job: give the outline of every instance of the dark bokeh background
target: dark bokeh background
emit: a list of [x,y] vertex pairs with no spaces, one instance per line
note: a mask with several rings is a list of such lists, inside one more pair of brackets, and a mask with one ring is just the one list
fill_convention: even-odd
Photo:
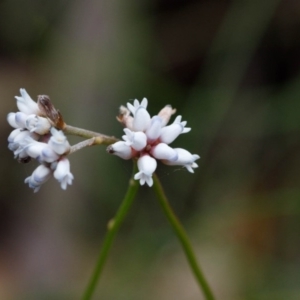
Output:
[[[300,291],[300,138],[300,4],[299,0],[174,1],[166,0],[144,1],[79,1],[5,0],[0,2],[0,32],[1,158],[2,170],[0,180],[0,299],[10,300],[79,299],[94,266],[107,223],[114,214],[124,194],[131,171],[131,163],[107,154],[102,146],[85,149],[71,156],[71,169],[75,177],[74,184],[64,192],[54,180],[46,183],[36,195],[22,182],[37,167],[35,163],[23,165],[17,163],[7,148],[7,137],[11,130],[6,122],[7,113],[16,110],[14,97],[23,86],[35,100],[37,94],[48,94],[69,124],[117,136],[122,136],[122,129],[115,119],[119,106],[133,99],[149,98],[149,112],[155,115],[165,104],[172,104],[193,129],[190,133],[179,137],[173,144],[200,155],[199,166],[194,175],[180,168],[159,165],[158,172],[171,203],[188,232],[204,271],[218,299],[227,300],[299,299]],[[163,215],[151,189],[143,187],[114,245],[94,299],[139,300],[202,299],[178,242]],[[79,142],[79,138],[69,138],[72,143]]]

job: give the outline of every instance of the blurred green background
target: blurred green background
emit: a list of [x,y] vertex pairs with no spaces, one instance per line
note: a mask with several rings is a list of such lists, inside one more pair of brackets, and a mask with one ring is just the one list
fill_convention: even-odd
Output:
[[[114,214],[124,195],[131,172],[131,163],[107,154],[104,147],[87,148],[71,156],[71,170],[75,178],[73,185],[63,192],[55,180],[49,180],[36,195],[23,183],[38,164],[19,164],[7,148],[7,137],[12,130],[6,122],[8,112],[17,110],[14,97],[22,86],[35,99],[38,94],[48,94],[69,124],[120,137],[123,130],[115,118],[119,107],[134,99],[149,98],[149,113],[154,116],[165,104],[171,104],[193,130],[181,136],[172,145],[185,148],[202,156],[194,175],[179,167],[158,166],[158,173],[173,207],[187,230],[204,271],[218,299],[227,300],[300,299],[300,138],[300,2],[296,0],[229,0],[179,0],[129,1],[3,0],[0,4],[0,60],[1,130],[0,249],[0,300],[26,300],[79,299],[90,276],[99,251],[107,223]],[[162,213],[152,190],[143,186],[114,244],[94,299],[123,300],[193,300],[202,298],[179,244]],[[71,137],[70,142],[75,143],[81,139]]]

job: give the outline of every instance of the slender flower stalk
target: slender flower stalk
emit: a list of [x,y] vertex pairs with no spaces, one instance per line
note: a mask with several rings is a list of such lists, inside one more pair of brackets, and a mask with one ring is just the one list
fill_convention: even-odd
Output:
[[81,300],[90,300],[95,292],[96,286],[98,282],[102,272],[111,247],[114,240],[119,229],[131,206],[136,195],[139,186],[138,182],[133,179],[134,175],[137,170],[136,163],[134,160],[133,174],[129,182],[128,189],[123,201],[120,206],[114,218],[109,221],[108,226],[108,230],[104,238],[103,244],[93,273],[89,283],[88,284]]
[[70,150],[68,154],[72,154],[77,151],[83,149],[83,148],[95,145],[100,145],[102,142],[102,138],[100,137],[95,137],[88,139],[71,146]]
[[96,132],[80,128],[65,124],[65,125],[62,130],[65,134],[74,135],[82,137],[89,139],[90,138],[97,137],[97,144],[108,145],[112,144],[118,141],[118,139],[112,136],[109,136]]
[[153,174],[154,185],[153,185],[156,195],[163,210],[167,218],[179,240],[182,246],[190,266],[193,272],[198,284],[204,295],[206,300],[213,300],[215,299],[206,279],[203,274],[198,263],[194,252],[188,237],[184,229],[171,207],[168,201],[161,184],[156,174]]

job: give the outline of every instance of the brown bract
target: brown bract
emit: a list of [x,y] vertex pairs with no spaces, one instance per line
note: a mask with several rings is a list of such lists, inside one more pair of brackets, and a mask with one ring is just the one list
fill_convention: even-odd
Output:
[[48,95],[40,95],[39,94],[37,103],[40,111],[41,111],[41,114],[48,118],[52,125],[58,129],[59,129],[63,130],[65,126],[65,123],[61,114],[54,106],[51,101]]

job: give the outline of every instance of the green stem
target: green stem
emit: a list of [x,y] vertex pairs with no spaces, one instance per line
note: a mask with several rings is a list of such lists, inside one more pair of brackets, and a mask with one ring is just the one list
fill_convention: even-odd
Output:
[[121,204],[114,218],[109,221],[108,226],[108,230],[105,236],[101,250],[94,271],[90,280],[83,295],[82,300],[90,300],[95,290],[107,258],[112,244],[117,233],[132,204],[138,189],[139,183],[133,179],[134,174],[135,174],[137,169],[136,167],[136,163],[134,163],[133,174],[130,180],[127,192],[122,203]]
[[156,174],[153,175],[154,183],[154,189],[160,204],[165,214],[180,242],[182,246],[188,261],[200,288],[205,296],[206,300],[213,300],[215,299],[211,290],[202,272],[198,263],[194,252],[188,237],[184,229],[171,207],[168,201],[161,184]]

